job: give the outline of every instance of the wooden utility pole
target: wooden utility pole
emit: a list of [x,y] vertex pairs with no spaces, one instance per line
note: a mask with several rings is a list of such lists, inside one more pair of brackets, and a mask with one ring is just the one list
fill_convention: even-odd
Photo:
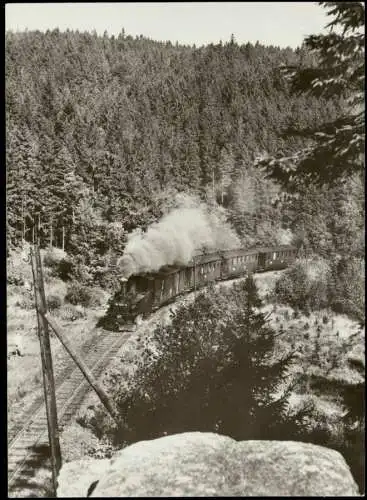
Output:
[[47,418],[49,440],[51,453],[52,481],[53,483],[54,495],[56,498],[57,486],[57,477],[62,464],[58,430],[57,410],[51,348],[49,335],[48,324],[44,317],[47,312],[47,307],[43,281],[42,267],[40,254],[38,245],[35,245],[33,251],[31,248],[31,259],[34,285],[35,295],[35,302],[37,313],[38,329],[40,344],[43,378],[45,402]]

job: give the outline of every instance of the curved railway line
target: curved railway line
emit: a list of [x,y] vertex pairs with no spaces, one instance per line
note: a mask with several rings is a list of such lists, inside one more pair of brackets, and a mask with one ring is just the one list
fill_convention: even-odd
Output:
[[[15,415],[14,422],[8,430],[8,496],[17,496],[17,490],[35,489],[31,482],[35,472],[35,467],[45,466],[49,460],[48,455],[48,437],[46,413],[43,397],[38,397],[26,410]],[[79,407],[86,395],[91,389],[79,369],[70,361],[60,372],[55,374],[55,381],[59,426],[63,426],[68,423]],[[128,326],[119,332],[102,330],[101,329],[84,344],[82,349],[84,360],[91,370],[95,377],[99,376],[129,337],[134,328],[133,326]]]

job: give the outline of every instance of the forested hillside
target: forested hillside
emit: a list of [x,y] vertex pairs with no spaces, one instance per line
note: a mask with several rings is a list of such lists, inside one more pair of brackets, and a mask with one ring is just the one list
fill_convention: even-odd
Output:
[[294,152],[303,144],[301,138],[281,139],[280,132],[287,126],[306,127],[336,117],[343,102],[291,94],[279,70],[281,64],[293,64],[311,57],[306,51],[247,44],[239,46],[233,38],[227,43],[197,48],[156,42],[142,37],[135,39],[122,33],[118,37],[68,31],[64,33],[56,30],[45,32],[6,33],[6,96],[7,226],[9,247],[19,246],[23,239],[32,240],[32,219],[40,229],[42,245],[63,246],[68,253],[79,256],[84,263],[90,264],[93,259],[115,252],[121,253],[128,233],[138,227],[143,229],[160,217],[175,193],[182,191],[200,196],[206,203],[221,205],[245,245],[270,244],[281,240],[285,230],[306,247],[321,254],[363,252],[363,219],[364,201],[362,180],[358,178],[332,189],[308,188],[298,199],[274,204],[274,197],[280,190],[272,181],[266,180],[264,171],[253,167],[255,156],[261,153],[273,154],[280,149],[286,154]]

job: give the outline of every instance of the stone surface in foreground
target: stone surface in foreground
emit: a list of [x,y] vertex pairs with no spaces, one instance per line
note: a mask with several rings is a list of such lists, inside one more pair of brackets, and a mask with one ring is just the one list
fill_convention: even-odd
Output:
[[231,438],[211,433],[189,432],[136,443],[118,452],[112,460],[81,460],[65,464],[60,472],[58,493],[58,497],[86,497],[90,485],[99,480],[90,497],[186,496],[358,496],[358,488],[343,457],[334,450],[306,443],[287,441],[235,441]]

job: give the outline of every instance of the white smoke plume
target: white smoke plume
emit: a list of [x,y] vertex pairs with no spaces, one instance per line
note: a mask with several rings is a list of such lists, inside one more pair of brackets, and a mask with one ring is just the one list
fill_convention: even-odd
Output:
[[118,264],[126,278],[133,274],[158,271],[162,267],[166,265],[185,265],[190,261],[197,251],[216,251],[236,248],[240,247],[240,241],[233,229],[225,222],[223,214],[218,210],[210,210],[205,204],[200,204],[193,198],[186,195],[179,195],[170,211],[162,217],[160,221],[151,225],[145,233],[140,230],[136,230],[129,235],[123,256],[119,259]]
[[285,229],[281,228],[278,232],[276,236],[277,243],[280,245],[291,245],[294,238],[294,236],[291,230],[289,229]]

